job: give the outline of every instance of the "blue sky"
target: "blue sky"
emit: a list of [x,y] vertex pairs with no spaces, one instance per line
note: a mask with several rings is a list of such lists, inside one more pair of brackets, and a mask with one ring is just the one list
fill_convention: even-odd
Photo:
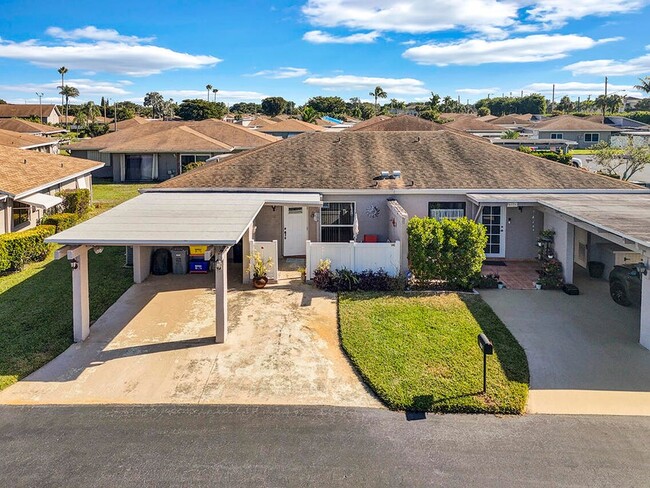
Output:
[[158,91],[175,100],[205,96],[205,85],[209,83],[220,90],[217,98],[230,104],[240,101],[259,101],[262,97],[277,95],[302,103],[312,95],[339,95],[346,99],[356,96],[368,100],[368,92],[379,83],[392,99],[426,100],[430,91],[474,101],[489,94],[541,92],[550,97],[551,85],[555,83],[557,96],[594,97],[603,92],[603,76],[609,76],[610,92],[638,97],[633,87],[639,77],[650,76],[650,0],[463,0],[314,0],[271,2],[251,0],[229,1],[164,1],[58,2],[3,0],[0,21],[0,98],[17,103],[38,101],[34,92],[44,92],[44,101],[58,101],[56,85],[61,81],[56,69],[63,64],[69,69],[66,83],[78,87],[81,101],[101,99],[141,101],[145,92]]

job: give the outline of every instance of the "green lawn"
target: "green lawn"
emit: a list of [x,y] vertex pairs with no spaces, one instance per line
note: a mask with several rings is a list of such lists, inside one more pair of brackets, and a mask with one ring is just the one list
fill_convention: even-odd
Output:
[[[339,320],[341,340],[343,348],[366,382],[390,409],[446,412],[495,413],[519,414],[524,411],[528,393],[529,373],[525,352],[501,321],[480,297],[471,295],[448,294],[444,295],[367,293],[342,294],[339,298]],[[495,354],[488,358],[488,386],[486,395],[482,395],[482,354],[477,343],[477,335],[483,331],[494,344]]]
[[91,217],[128,200],[138,195],[140,189],[153,187],[156,183],[113,183],[112,180],[104,179],[93,179],[93,200],[95,208],[91,213]]
[[[72,343],[72,284],[70,266],[66,258],[55,262],[50,255],[46,261],[28,265],[23,271],[0,277],[0,391],[42,366],[62,352]],[[107,247],[102,254],[89,253],[90,320],[96,320],[132,283],[132,270],[124,267],[124,247],[114,248]]]

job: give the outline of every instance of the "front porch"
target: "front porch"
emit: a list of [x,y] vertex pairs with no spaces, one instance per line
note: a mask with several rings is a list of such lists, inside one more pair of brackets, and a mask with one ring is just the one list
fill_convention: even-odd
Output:
[[481,273],[484,275],[490,274],[499,276],[500,281],[503,282],[506,288],[514,290],[530,290],[535,289],[535,283],[539,277],[538,270],[540,267],[540,263],[534,260],[516,261],[494,261],[488,260],[483,265]]

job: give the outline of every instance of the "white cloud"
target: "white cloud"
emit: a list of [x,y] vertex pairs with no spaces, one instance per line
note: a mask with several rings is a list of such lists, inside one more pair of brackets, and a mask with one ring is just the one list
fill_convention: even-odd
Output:
[[580,19],[589,16],[606,16],[614,14],[622,14],[634,12],[639,10],[650,3],[648,0],[608,0],[604,1],[584,0],[539,0],[535,2],[529,1],[522,2],[529,7],[526,11],[527,16],[527,20],[544,24],[550,27],[559,27],[565,25],[569,20],[576,19]]
[[254,73],[249,76],[257,77],[259,76],[272,79],[286,79],[291,78],[302,77],[308,75],[309,71],[305,68],[285,67],[281,67],[276,69],[270,70],[264,70]]
[[371,90],[380,85],[388,94],[390,98],[394,94],[412,95],[429,93],[429,91],[420,80],[409,78],[394,78],[374,77],[347,75],[339,75],[331,77],[311,77],[306,79],[303,83],[313,86],[318,86],[326,90],[357,90],[366,89]]
[[[217,101],[228,102],[245,101],[258,102],[262,99],[269,96],[261,92],[249,91],[225,90],[219,90],[216,96]],[[200,98],[205,99],[207,92],[206,90],[160,90],[160,93],[166,98],[174,98],[177,102],[185,99]]]
[[120,42],[132,44],[143,43],[147,43],[155,39],[155,37],[142,38],[135,36],[131,36],[121,35],[116,29],[100,29],[94,26],[88,26],[67,31],[59,27],[52,27],[46,29],[46,34],[57,39],[70,40],[82,40],[105,41]]
[[[571,71],[573,75],[587,75],[610,76],[644,75],[650,72],[650,53],[624,61],[605,59],[578,62],[565,66],[563,70]],[[646,50],[650,50],[650,46],[646,46]]]
[[500,91],[500,88],[496,87],[489,87],[487,88],[469,88],[455,89],[456,93],[463,94],[472,95],[485,94],[492,93]]
[[359,33],[346,36],[335,36],[319,30],[306,32],[303,36],[303,40],[316,44],[357,44],[364,43],[366,44],[375,42],[380,35],[378,32],[374,31],[366,33]]
[[[565,83],[555,83],[555,90],[556,97],[565,95],[574,96],[586,96],[591,95],[595,97],[604,93],[604,83],[594,83],[569,82]],[[640,96],[640,92],[631,85],[610,84],[608,86],[608,93],[631,96]],[[539,83],[527,84],[522,90],[526,93],[541,93],[547,95],[553,94],[553,83]]]
[[406,40],[408,41],[400,42],[400,45],[409,46],[411,46],[417,44],[417,41],[413,40]]
[[[86,99],[91,95],[105,96],[118,95],[128,95],[130,92],[124,88],[129,84],[120,81],[116,82],[112,82],[83,78],[72,78],[65,80],[67,85],[75,87],[79,90],[81,98]],[[0,91],[27,93],[32,94],[37,91],[45,93],[47,95],[53,95],[58,93],[60,84],[60,79],[45,83],[28,83],[16,85],[0,85]]]
[[309,0],[302,10],[312,24],[320,26],[411,33],[427,33],[455,29],[464,29],[479,32],[493,33],[497,29],[512,25],[517,17],[518,7],[513,1],[502,2],[495,0],[409,0]]
[[487,63],[510,63],[537,62],[563,58],[573,51],[588,49],[600,44],[621,39],[617,38],[595,40],[588,37],[571,34],[565,35],[558,34],[554,35],[541,34],[524,37],[493,41],[478,39],[470,39],[449,43],[432,43],[407,49],[403,54],[404,57],[423,65],[435,65],[439,66],[456,65],[477,65]]
[[[88,42],[74,42],[57,40],[61,44],[46,43],[35,40],[20,42],[14,42],[0,39],[0,58],[5,58],[26,61],[38,66],[49,68],[57,68],[64,65],[71,69],[87,72],[107,72],[124,74],[134,76],[146,76],[173,69],[194,69],[213,66],[222,60],[211,55],[194,55],[152,45],[145,45],[117,40],[92,40]],[[61,31],[70,36],[72,31]],[[84,28],[85,36],[91,35]],[[120,37],[118,32],[114,37]],[[104,33],[104,30],[95,30]]]

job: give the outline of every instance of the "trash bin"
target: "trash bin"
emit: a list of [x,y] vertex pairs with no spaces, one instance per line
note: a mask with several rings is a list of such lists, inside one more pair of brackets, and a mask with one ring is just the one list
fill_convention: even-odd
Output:
[[605,266],[604,263],[596,261],[589,261],[588,264],[588,268],[589,276],[592,278],[601,278],[603,275],[604,270]]
[[187,248],[174,248],[171,250],[172,258],[172,274],[187,274],[188,270],[189,252]]
[[152,255],[151,273],[154,275],[163,275],[167,274],[171,271],[172,263],[171,254],[169,250],[163,248],[159,248],[154,251]]

